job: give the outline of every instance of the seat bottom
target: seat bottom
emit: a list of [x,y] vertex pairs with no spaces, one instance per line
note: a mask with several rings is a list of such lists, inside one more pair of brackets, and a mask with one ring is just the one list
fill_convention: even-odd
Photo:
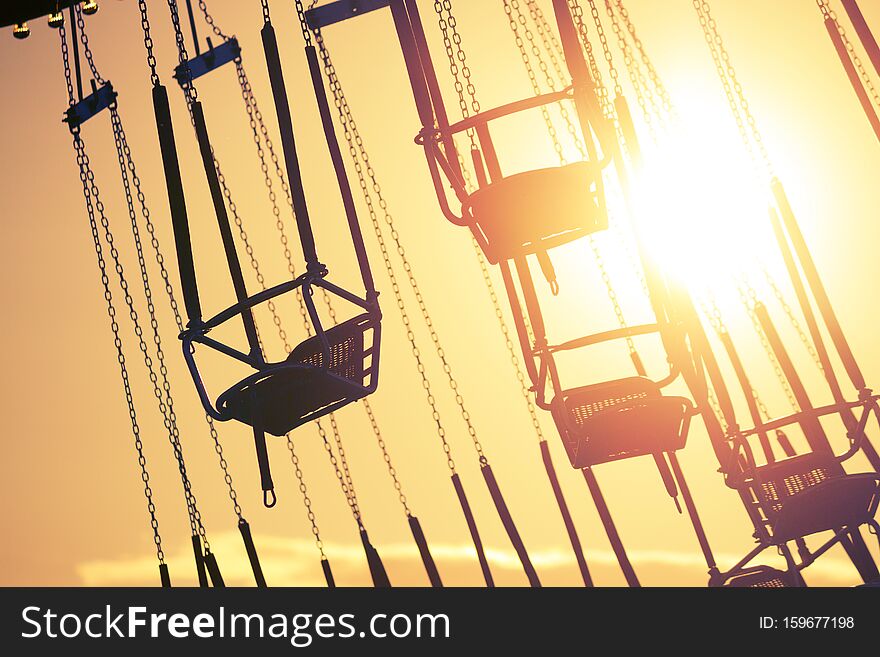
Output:
[[845,475],[822,482],[790,497],[778,512],[773,525],[773,535],[775,540],[790,540],[829,530],[834,530],[848,526],[858,526],[871,519],[876,511],[878,491],[878,484],[874,475]]
[[684,448],[692,407],[688,399],[662,396],[655,384],[647,379],[634,377],[617,381],[566,391],[552,402],[553,415],[564,441],[572,466],[579,469],[607,462],[644,455],[672,452]]
[[502,260],[547,249],[607,228],[607,217],[600,211],[595,192],[591,191],[597,171],[587,162],[577,162],[565,166],[534,170],[512,175],[490,184],[470,194],[466,206],[474,220],[472,228],[488,259],[494,264]]
[[366,396],[369,392],[366,388],[323,369],[306,366],[284,364],[249,377],[227,390],[218,398],[217,407],[222,414],[251,426],[255,426],[272,435],[281,436],[301,425],[324,414],[324,410],[331,407],[338,408]]

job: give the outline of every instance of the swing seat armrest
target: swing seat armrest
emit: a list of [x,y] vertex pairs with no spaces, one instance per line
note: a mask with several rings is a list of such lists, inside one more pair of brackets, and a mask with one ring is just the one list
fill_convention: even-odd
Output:
[[551,353],[573,350],[606,342],[659,332],[659,326],[656,324],[642,324],[640,325],[628,326],[589,335],[578,338],[556,345],[551,345],[545,348]]
[[253,295],[227,308],[208,320],[193,326],[182,333],[181,337],[190,334],[198,334],[203,335],[230,320],[259,305],[300,287],[307,287],[321,278],[307,272],[293,280],[284,282]]
[[453,124],[437,132],[437,137],[457,134],[522,111],[533,109],[565,100],[573,98],[574,92],[574,85],[570,85],[561,90],[542,94],[509,103],[478,113]]

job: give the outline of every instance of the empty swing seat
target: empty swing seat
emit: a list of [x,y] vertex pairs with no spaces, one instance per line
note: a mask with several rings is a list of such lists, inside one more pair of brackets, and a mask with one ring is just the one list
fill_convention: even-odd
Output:
[[838,460],[831,453],[810,453],[755,468],[753,478],[746,484],[763,511],[775,542],[788,541],[824,531],[860,525],[872,519],[880,502],[880,490],[876,473],[847,475]]
[[684,448],[693,407],[688,399],[681,397],[663,396],[657,384],[645,377],[632,377],[563,391],[552,403],[552,413],[565,445],[572,466],[579,469],[602,463],[644,455],[675,451]]
[[[368,395],[375,389],[377,381],[374,369],[378,319],[366,313],[326,330],[325,334],[329,345],[329,360],[326,359],[321,339],[317,336],[310,337],[293,349],[285,361],[272,365],[244,379],[220,395],[217,401],[217,409],[228,419],[235,419],[279,437],[309,421]],[[369,333],[374,337],[368,343]]]
[[784,588],[793,586],[791,575],[781,570],[767,566],[754,566],[756,567],[746,568],[729,578],[723,585],[725,588]]
[[471,227],[487,258],[493,264],[517,256],[530,254],[556,246],[608,227],[607,217],[598,204],[596,192],[591,189],[597,174],[596,167],[585,161],[558,167],[534,170],[509,176],[475,191],[468,198],[464,212],[469,212],[473,222]]

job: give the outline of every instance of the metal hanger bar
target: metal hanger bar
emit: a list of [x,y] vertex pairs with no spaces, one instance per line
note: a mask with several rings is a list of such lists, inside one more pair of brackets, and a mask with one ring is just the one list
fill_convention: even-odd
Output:
[[337,0],[337,1],[308,10],[305,15],[309,29],[316,30],[380,9],[387,7],[391,4],[391,0]]

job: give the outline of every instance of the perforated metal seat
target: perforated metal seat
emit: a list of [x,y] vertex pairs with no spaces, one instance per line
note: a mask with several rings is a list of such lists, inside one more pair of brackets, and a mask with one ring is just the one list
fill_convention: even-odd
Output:
[[876,512],[880,496],[877,478],[874,474],[847,475],[840,464],[831,454],[811,453],[758,467],[748,485],[760,504],[775,541],[787,541],[828,530],[835,530],[841,527],[860,525],[872,519]]
[[632,377],[565,391],[552,402],[552,411],[573,467],[582,468],[606,462],[643,455],[677,451],[685,446],[692,406],[688,398],[663,396],[657,384],[647,378]]
[[767,566],[757,566],[749,568],[745,568],[727,580],[722,586],[729,588],[784,588],[792,586],[791,575],[781,570]]
[[473,219],[472,229],[488,260],[494,264],[519,255],[526,255],[550,248],[607,228],[607,217],[600,210],[595,193],[591,190],[596,174],[596,167],[584,161],[559,167],[535,170],[509,176],[473,192],[468,199],[465,209]]
[[326,330],[326,336],[329,347],[329,360],[326,359],[321,340],[316,336],[309,338],[295,348],[284,362],[271,366],[244,379],[220,395],[217,401],[217,408],[223,415],[260,428],[273,435],[280,436],[303,424],[328,412],[364,397],[374,390],[377,382],[373,367],[375,340],[366,341],[367,335],[376,328],[377,321],[370,314],[364,314]]

